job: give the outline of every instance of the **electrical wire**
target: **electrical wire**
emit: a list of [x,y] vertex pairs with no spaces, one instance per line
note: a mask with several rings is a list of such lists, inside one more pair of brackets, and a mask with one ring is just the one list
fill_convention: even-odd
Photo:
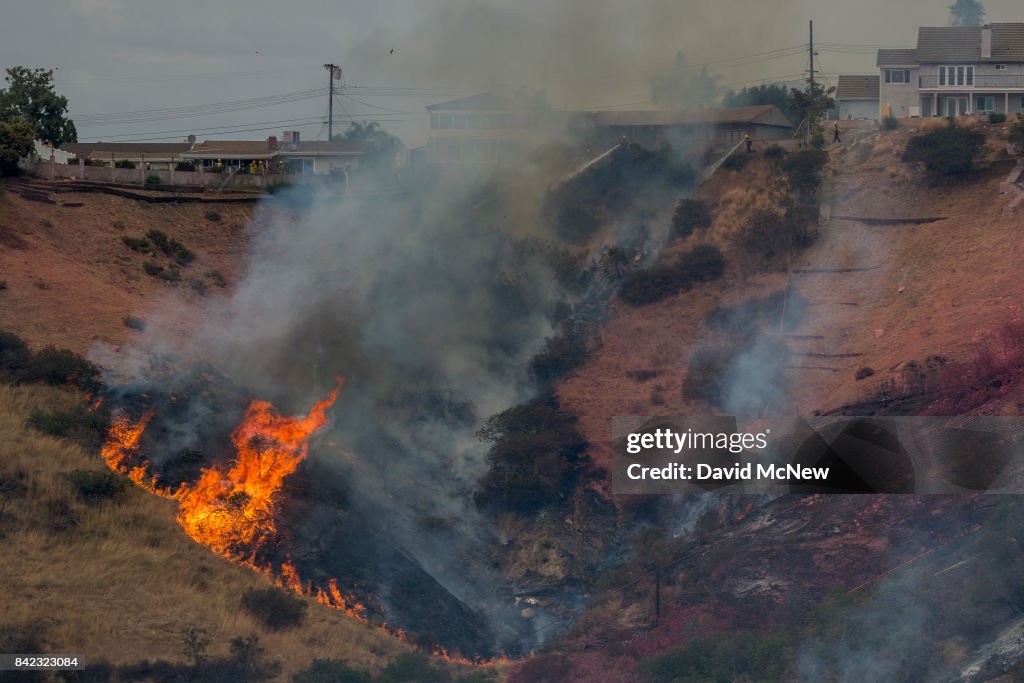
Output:
[[81,114],[73,116],[75,121],[84,125],[108,125],[155,121],[227,113],[297,102],[323,96],[323,88],[316,88],[261,97],[178,107],[98,114]]

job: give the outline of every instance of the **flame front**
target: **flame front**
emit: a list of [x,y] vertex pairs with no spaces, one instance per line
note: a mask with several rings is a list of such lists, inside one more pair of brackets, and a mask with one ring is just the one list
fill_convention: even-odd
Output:
[[[260,546],[276,535],[275,500],[285,480],[307,456],[309,438],[327,423],[326,411],[336,402],[344,380],[338,377],[338,386],[324,399],[315,404],[306,417],[282,416],[270,402],[255,400],[250,404],[241,423],[230,435],[238,456],[227,471],[214,467],[204,469],[195,485],[182,484],[175,490],[158,484],[146,461],[139,458],[139,442],[154,413],[149,411],[135,423],[123,412],[116,415],[100,454],[111,469],[126,475],[140,487],[158,495],[175,499],[179,502],[178,521],[190,537],[221,555],[269,577],[276,585],[308,596],[361,622],[368,622],[366,607],[353,596],[343,594],[335,579],[329,579],[325,588],[302,580],[291,561],[282,561],[279,571],[255,559]],[[504,655],[491,660],[469,659],[450,654],[438,646],[432,654],[452,664],[477,666],[508,663]],[[405,632],[384,622],[376,628],[404,640]]]
[[335,403],[341,387],[340,378],[339,385],[328,397],[314,405],[307,417],[281,416],[270,402],[257,400],[250,404],[241,423],[230,436],[238,454],[231,468],[225,472],[217,468],[205,469],[193,487],[182,486],[175,495],[179,502],[178,519],[185,531],[195,540],[222,555],[250,553],[276,533],[274,509],[276,495],[283,486],[284,479],[292,473],[307,455],[309,437],[327,423],[326,410]]

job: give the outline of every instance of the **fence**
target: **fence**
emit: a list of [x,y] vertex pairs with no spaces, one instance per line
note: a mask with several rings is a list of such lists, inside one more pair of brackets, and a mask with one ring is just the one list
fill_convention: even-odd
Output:
[[[73,179],[129,185],[134,184],[141,186],[147,186],[147,178],[154,176],[159,179],[159,185],[202,187],[221,187],[222,182],[232,189],[251,189],[262,190],[282,182],[292,183],[299,179],[304,179],[303,176],[267,174],[263,175],[234,173],[230,177],[227,169],[220,173],[198,171],[154,170],[146,170],[144,166],[132,169],[109,166],[87,166],[82,159],[78,163],[68,164],[41,158],[29,165],[29,171],[38,177],[46,179]],[[344,183],[343,178],[339,182]]]

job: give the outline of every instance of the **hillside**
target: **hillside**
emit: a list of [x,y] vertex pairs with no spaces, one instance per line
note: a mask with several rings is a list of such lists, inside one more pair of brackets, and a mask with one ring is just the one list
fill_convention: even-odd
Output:
[[[932,405],[950,381],[950,368],[973,361],[979,348],[1019,321],[1024,285],[1016,276],[1024,211],[1009,206],[1018,193],[1005,183],[1016,162],[1005,155],[1005,127],[993,126],[979,171],[964,179],[935,180],[899,160],[913,127],[885,132],[857,131],[831,150],[821,193],[823,221],[815,243],[791,257],[763,258],[743,244],[742,232],[754,209],[778,207],[783,180],[775,161],[758,152],[739,170],[723,170],[697,191],[715,216],[710,228],[668,243],[655,258],[669,263],[703,241],[721,246],[727,265],[724,276],[650,305],[631,307],[616,298],[586,362],[555,386],[562,410],[577,417],[581,440],[598,466],[609,463],[611,415],[918,412]],[[558,514],[529,521],[504,514],[498,521],[504,577],[517,585],[516,612],[527,622],[546,607],[543,590],[578,591],[577,607],[557,613],[582,617],[577,627],[554,642],[554,654],[539,656],[513,669],[513,681],[636,680],[635,661],[684,645],[700,634],[810,630],[823,639],[833,635],[806,622],[820,610],[845,611],[844,587],[858,607],[872,608],[875,586],[910,564],[924,576],[999,544],[984,534],[995,506],[979,498],[794,497],[775,500],[711,501],[700,524],[681,523],[662,539],[640,502],[612,498],[600,479],[579,488]],[[228,563],[188,539],[175,520],[175,504],[132,487],[101,503],[83,499],[65,477],[73,470],[104,471],[94,447],[45,436],[27,425],[40,410],[82,408],[83,397],[47,388],[0,386],[5,451],[0,482],[18,494],[0,506],[0,531],[23,551],[0,568],[11,609],[0,626],[6,638],[31,634],[33,647],[110,653],[113,665],[137,664],[141,656],[181,663],[186,657],[181,634],[192,625],[209,634],[211,657],[229,657],[229,641],[255,632],[284,680],[319,656],[340,659],[377,671],[408,646],[309,600],[303,625],[275,631],[240,608],[241,594],[268,582],[250,570]],[[229,293],[245,271],[248,246],[268,207],[150,204],[114,196],[67,193],[58,204],[36,203],[7,190],[0,197],[0,326],[38,347],[52,343],[85,354],[134,344],[140,320],[172,342],[188,339],[220,293]],[[739,350],[727,358],[731,374],[700,399],[694,396],[694,358],[726,348]],[[425,424],[437,412],[437,424],[460,420],[450,389],[446,400],[425,393],[389,399],[409,401]],[[970,408],[985,414],[1019,414],[1024,389],[1011,380]],[[41,613],[65,615],[57,596],[81,595],[78,613],[43,622],[34,617],[40,600],[48,601]],[[416,519],[416,536],[446,533],[446,519],[426,514]],[[941,664],[955,666],[976,654],[960,641]],[[355,537],[376,535],[373,525],[352,517],[344,530]],[[651,623],[650,597],[655,589],[664,599],[663,623]],[[674,562],[651,586],[651,560]],[[297,341],[294,354],[310,355],[314,338]],[[955,574],[927,586],[944,590],[959,580]],[[311,487],[322,470],[309,469],[303,483]],[[961,614],[941,612],[949,631]],[[315,538],[341,557],[349,550]],[[193,394],[168,390],[167,403]],[[662,206],[650,220],[668,220]]]
[[[1019,319],[1024,283],[1016,276],[1024,246],[1019,239],[1024,211],[1005,212],[1016,194],[999,194],[1015,162],[1005,159],[1005,131],[995,127],[986,154],[990,166],[967,180],[932,181],[898,159],[913,128],[866,134],[855,142],[832,149],[822,214],[830,216],[817,243],[793,258],[790,297],[802,314],[797,325],[787,325],[784,342],[793,354],[823,354],[790,357],[782,374],[790,395],[774,392],[773,411],[808,415],[873,397],[885,383],[905,385],[913,368],[935,356],[964,362],[973,358],[978,342],[1000,326]],[[690,357],[696,349],[721,343],[723,331],[708,328],[707,315],[786,289],[786,261],[752,273],[736,254],[723,280],[639,309],[620,305],[601,336],[601,346],[585,366],[560,386],[559,395],[579,417],[589,441],[600,451],[610,442],[610,415],[701,414],[708,406],[683,398],[682,390]],[[759,159],[740,172],[725,173],[699,190],[716,217],[708,236],[725,245],[752,208],[764,203],[772,173],[769,162]],[[940,219],[925,223],[871,224],[856,219]],[[685,240],[663,249],[663,259],[686,247]],[[856,380],[858,368],[874,369],[871,378]],[[843,274],[805,271],[851,269]],[[636,371],[648,371],[639,382]]]
[[[0,292],[0,328],[17,333],[33,345],[56,344],[85,354],[94,344],[117,345],[131,342],[137,333],[122,324],[126,315],[148,320],[159,310],[170,308],[180,311],[201,310],[205,292],[213,293],[234,279],[241,266],[253,210],[250,205],[224,204],[150,204],[120,197],[89,193],[63,193],[58,204],[30,201],[0,184],[0,281],[6,285]],[[146,273],[142,267],[148,261],[174,271],[167,258],[151,245],[143,251],[134,251],[122,241],[122,237],[144,238],[148,231],[156,229],[179,241],[198,255],[194,261],[180,270],[180,281],[172,282]],[[181,335],[188,333],[180,327],[168,332]]]
[[9,652],[60,652],[85,654],[98,680],[102,680],[101,658],[112,666],[139,665],[143,659],[179,663],[187,660],[186,630],[193,627],[209,642],[205,652],[208,660],[228,659],[230,640],[256,635],[266,655],[259,658],[286,677],[309,666],[314,657],[344,659],[356,666],[378,668],[408,648],[399,640],[369,629],[341,614],[306,598],[306,615],[299,626],[274,631],[241,607],[242,596],[247,590],[268,588],[265,579],[246,568],[219,559],[184,535],[175,518],[176,504],[133,487],[115,494],[84,498],[70,477],[72,472],[105,472],[105,467],[92,448],[44,434],[26,425],[33,415],[76,410],[82,397],[67,390],[35,386],[13,387],[0,385],[0,537],[9,551],[0,565],[0,598],[5,606],[0,621],[0,649]]

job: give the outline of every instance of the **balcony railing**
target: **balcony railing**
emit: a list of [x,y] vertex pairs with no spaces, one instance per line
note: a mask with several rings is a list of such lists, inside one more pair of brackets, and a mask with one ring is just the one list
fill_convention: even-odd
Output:
[[947,78],[942,83],[937,75],[925,75],[919,76],[919,88],[938,88],[956,90],[993,89],[1024,89],[1024,75],[988,75],[975,73],[971,83],[951,84]]

